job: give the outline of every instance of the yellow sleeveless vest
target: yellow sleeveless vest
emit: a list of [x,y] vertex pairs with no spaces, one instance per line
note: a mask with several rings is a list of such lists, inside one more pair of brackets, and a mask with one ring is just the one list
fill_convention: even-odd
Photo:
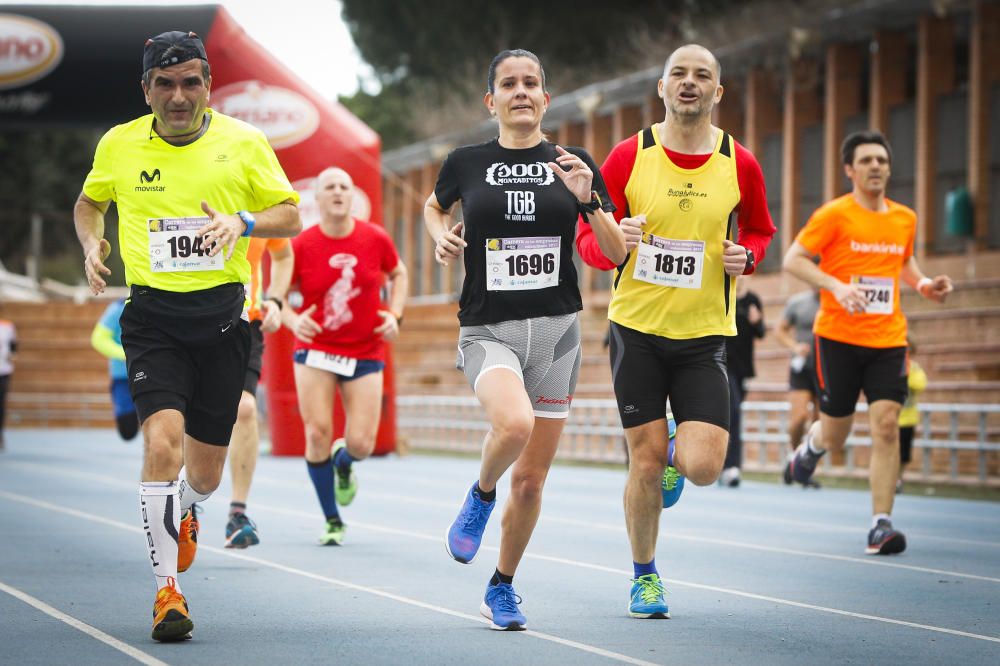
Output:
[[723,240],[737,241],[737,210],[740,199],[735,154],[735,141],[727,133],[720,131],[716,146],[707,162],[697,169],[684,169],[675,165],[666,154],[655,126],[639,131],[636,160],[625,190],[629,216],[645,215],[647,221],[643,229],[643,244],[631,251],[624,265],[616,271],[608,318],[623,326],[646,333],[674,339],[689,339],[715,335],[736,335],[735,314],[735,280],[725,273],[722,262]]

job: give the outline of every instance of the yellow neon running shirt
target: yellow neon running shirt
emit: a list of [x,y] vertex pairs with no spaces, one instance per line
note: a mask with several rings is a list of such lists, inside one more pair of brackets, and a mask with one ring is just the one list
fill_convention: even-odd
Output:
[[246,257],[250,238],[240,238],[232,257],[221,270],[169,272],[154,272],[151,267],[148,219],[205,216],[200,206],[203,200],[220,213],[232,214],[240,210],[260,211],[287,200],[300,201],[262,132],[248,124],[209,109],[211,121],[204,135],[188,145],[173,146],[154,134],[152,114],[112,128],[102,138],[97,147],[92,168],[84,184],[83,193],[96,202],[115,201],[118,207],[120,248],[125,268],[127,284],[143,285],[174,292],[187,292],[206,289],[231,282],[250,283],[250,265]]
[[[673,339],[689,339],[715,335],[735,335],[735,280],[725,274],[722,262],[723,239],[735,241],[738,231],[736,221],[740,195],[735,156],[735,141],[721,130],[712,155],[701,167],[686,170],[673,163],[660,143],[656,125],[639,132],[636,160],[625,190],[629,216],[645,215],[647,222],[643,229],[643,238],[661,246],[654,249],[640,247],[631,251],[625,265],[616,272],[608,318],[621,325],[646,333]],[[678,286],[667,286],[640,279],[659,272],[665,274],[682,263],[691,279],[678,281]]]

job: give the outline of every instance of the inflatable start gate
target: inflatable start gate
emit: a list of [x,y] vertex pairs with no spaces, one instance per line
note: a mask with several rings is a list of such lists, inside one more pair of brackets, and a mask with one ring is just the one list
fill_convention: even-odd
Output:
[[[350,173],[356,185],[354,216],[381,224],[380,137],[343,107],[325,100],[255,43],[223,8],[216,6],[124,7],[8,5],[0,7],[0,127],[94,126],[103,129],[147,113],[140,87],[142,50],[146,39],[167,30],[193,30],[203,39],[212,71],[211,109],[248,121],[265,132],[292,184],[302,197],[300,209],[305,227],[318,222],[312,194],[312,181],[325,167],[338,166]],[[284,329],[266,338],[264,370],[273,454],[302,456],[305,447],[303,427],[298,412],[291,361],[292,334]],[[375,454],[384,454],[395,450],[395,396],[391,353],[384,374],[383,407]],[[342,435],[344,418],[338,397],[335,413],[335,438]]]

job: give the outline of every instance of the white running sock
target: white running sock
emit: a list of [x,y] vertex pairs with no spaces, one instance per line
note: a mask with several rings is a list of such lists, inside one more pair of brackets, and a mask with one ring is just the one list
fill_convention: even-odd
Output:
[[812,454],[818,456],[822,455],[825,451],[825,449],[821,449],[815,444],[815,440],[812,436],[811,433],[807,433],[806,440],[806,446],[808,451]]
[[186,468],[181,468],[179,475],[179,499],[181,516],[190,509],[192,504],[205,501],[210,497],[212,493],[203,494],[194,489],[186,479]]
[[886,520],[891,522],[890,514],[884,513],[880,513],[873,515],[872,520],[871,527],[875,528],[880,520]]
[[141,482],[139,495],[141,516],[148,550],[158,590],[171,584],[180,592],[177,581],[178,536],[180,520],[177,482]]

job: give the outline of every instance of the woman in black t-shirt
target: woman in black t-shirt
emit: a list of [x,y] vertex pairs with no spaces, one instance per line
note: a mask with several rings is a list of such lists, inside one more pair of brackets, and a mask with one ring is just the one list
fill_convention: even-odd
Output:
[[[573,259],[574,232],[580,213],[591,224],[603,252],[618,265],[626,256],[624,237],[610,213],[614,210],[597,167],[584,149],[560,147],[544,139],[540,123],[550,100],[539,59],[527,50],[503,51],[491,61],[484,103],[499,123],[499,138],[484,144],[459,148],[448,155],[424,210],[426,227],[435,241],[435,259],[443,266],[463,256],[466,274],[460,301],[459,368],[464,370],[492,424],[485,439],[479,479],[468,492],[461,510],[448,533],[446,547],[453,558],[467,564],[475,557],[496,498],[496,483],[512,465],[511,494],[505,508],[498,565],[480,609],[496,629],[523,630],[526,624],[511,583],[540,512],[541,492],[570,407],[580,364],[579,310],[583,309]],[[453,223],[458,200],[462,204],[463,222]]]

